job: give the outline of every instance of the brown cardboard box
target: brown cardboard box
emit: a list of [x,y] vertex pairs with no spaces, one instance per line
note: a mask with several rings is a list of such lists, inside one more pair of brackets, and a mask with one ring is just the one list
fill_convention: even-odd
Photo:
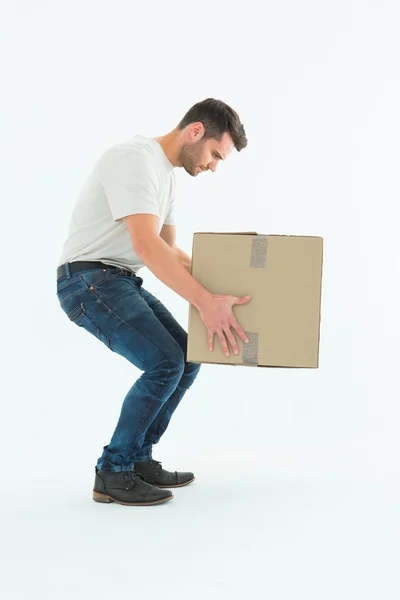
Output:
[[214,335],[214,350],[209,352],[207,341],[207,330],[196,308],[191,304],[189,310],[188,343],[187,358],[189,362],[272,367],[286,367],[319,368],[319,351],[323,250],[323,238],[311,236],[275,235],[261,235],[254,232],[219,233],[200,232],[194,234],[192,257],[192,276],[213,294],[251,295],[251,300],[243,305],[234,305],[233,310],[235,317],[251,341],[246,345],[232,328],[238,343],[239,355],[234,355],[229,343],[230,358],[225,357],[218,336]]

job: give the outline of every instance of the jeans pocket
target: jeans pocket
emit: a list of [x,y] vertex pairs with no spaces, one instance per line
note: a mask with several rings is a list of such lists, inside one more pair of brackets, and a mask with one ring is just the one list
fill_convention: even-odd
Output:
[[79,275],[75,276],[75,274],[71,279],[57,282],[56,290],[56,294],[59,300],[61,305],[65,303],[71,296],[75,295],[85,289],[85,286],[80,279]]
[[88,315],[83,301],[67,313],[68,319],[76,325],[85,329],[94,336],[102,342],[107,346],[107,348],[111,349],[111,343],[108,337],[104,335],[100,329],[92,320]]

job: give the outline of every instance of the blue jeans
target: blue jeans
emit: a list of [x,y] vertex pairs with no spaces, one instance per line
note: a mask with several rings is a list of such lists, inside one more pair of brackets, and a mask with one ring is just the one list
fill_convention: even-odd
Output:
[[131,275],[118,267],[105,268],[87,269],[61,277],[57,282],[57,297],[63,310],[72,323],[85,329],[112,351],[121,355],[143,372],[128,392],[123,402],[118,422],[109,444],[103,447],[103,454],[98,458],[97,467],[103,471],[116,472],[134,470],[134,463],[151,460],[153,444],[157,444],[167,427],[172,415],[186,391],[194,381],[200,369],[200,364],[186,362],[187,333],[159,300],[142,287],[143,279],[136,275]]

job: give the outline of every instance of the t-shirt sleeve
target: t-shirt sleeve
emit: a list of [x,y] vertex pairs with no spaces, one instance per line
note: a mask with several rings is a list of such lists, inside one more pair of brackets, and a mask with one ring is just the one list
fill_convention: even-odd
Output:
[[130,152],[116,159],[111,159],[99,166],[97,173],[102,184],[109,204],[113,219],[117,220],[132,214],[153,214],[160,217],[158,198],[159,179],[153,164],[146,155],[139,152]]
[[176,211],[175,188],[175,177],[173,173],[171,181],[171,191],[169,208],[165,219],[164,224],[171,225],[176,225]]

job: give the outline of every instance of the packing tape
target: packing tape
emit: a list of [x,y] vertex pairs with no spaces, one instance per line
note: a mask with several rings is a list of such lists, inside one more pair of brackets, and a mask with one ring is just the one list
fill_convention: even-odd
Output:
[[250,332],[245,331],[246,334],[249,340],[249,344],[243,344],[243,348],[242,361],[245,364],[252,366],[258,366],[258,333]]
[[[252,239],[251,258],[250,264],[251,268],[265,268],[266,264],[267,246],[268,236],[264,235],[254,235]],[[258,333],[245,331],[246,334],[249,339],[249,344],[243,344],[242,363],[251,366],[258,366]]]
[[255,235],[252,240],[251,255],[251,268],[265,268],[266,264],[267,244],[267,240],[268,236],[264,235]]

